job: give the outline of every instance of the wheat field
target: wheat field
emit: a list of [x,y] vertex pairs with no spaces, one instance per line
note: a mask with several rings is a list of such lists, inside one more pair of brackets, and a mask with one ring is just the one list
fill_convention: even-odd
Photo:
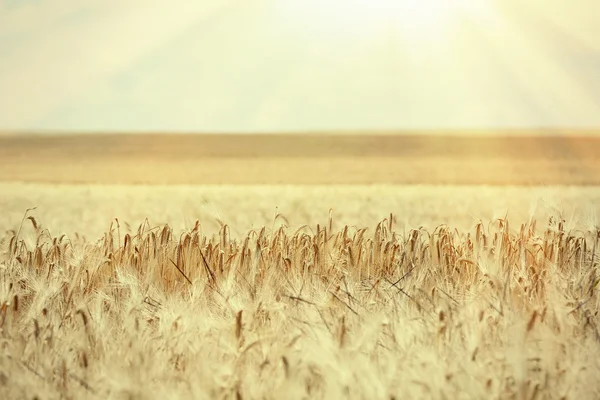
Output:
[[[149,185],[39,182],[30,178],[0,181],[0,397],[10,399],[311,399],[600,399],[600,346],[597,256],[600,234],[598,220],[600,189],[593,186],[527,186],[362,184],[342,185],[225,184]],[[28,175],[27,171],[6,167],[4,174]]]

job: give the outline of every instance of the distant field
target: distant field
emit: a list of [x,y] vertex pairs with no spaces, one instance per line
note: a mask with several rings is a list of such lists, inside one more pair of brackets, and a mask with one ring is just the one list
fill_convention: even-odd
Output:
[[379,183],[404,184],[457,184],[524,185],[555,184],[600,185],[600,138],[589,134],[580,136],[540,135],[518,136],[513,134],[501,136],[386,135],[370,135],[168,135],[164,134],[44,136],[12,135],[0,136],[0,181],[81,183],[216,184],[278,184],[356,184]]

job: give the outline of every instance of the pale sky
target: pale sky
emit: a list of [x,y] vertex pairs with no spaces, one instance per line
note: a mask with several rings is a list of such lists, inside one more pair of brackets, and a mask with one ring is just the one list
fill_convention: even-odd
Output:
[[258,0],[153,1],[137,0],[0,0],[0,130],[267,132],[273,131],[498,128],[581,128],[600,127],[600,2],[596,0]]

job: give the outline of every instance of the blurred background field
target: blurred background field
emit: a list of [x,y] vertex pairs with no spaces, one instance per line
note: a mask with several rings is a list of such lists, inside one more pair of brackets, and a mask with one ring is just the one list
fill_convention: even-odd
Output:
[[324,223],[331,208],[338,225],[372,226],[393,212],[398,227],[409,229],[421,226],[429,228],[444,224],[461,229],[469,229],[479,220],[488,221],[508,215],[512,221],[525,222],[532,216],[543,219],[559,211],[579,225],[594,222],[600,198],[600,139],[591,133],[576,135],[542,135],[529,131],[521,135],[402,135],[316,134],[274,135],[64,135],[60,136],[12,135],[0,137],[0,205],[5,213],[0,223],[1,231],[15,227],[26,208],[37,207],[34,213],[53,233],[76,231],[94,237],[100,236],[115,217],[136,227],[147,217],[155,224],[169,223],[176,229],[190,228],[198,218],[207,230],[219,230],[217,219],[228,224],[240,237],[253,228],[272,225],[275,212],[282,213],[291,227]]
[[475,132],[436,131],[347,134],[323,133],[301,134],[203,134],[193,135],[171,134],[149,134],[15,135],[0,136],[0,181],[16,181],[50,183],[157,184],[371,184],[486,185],[600,185],[600,138],[592,131],[499,131]]

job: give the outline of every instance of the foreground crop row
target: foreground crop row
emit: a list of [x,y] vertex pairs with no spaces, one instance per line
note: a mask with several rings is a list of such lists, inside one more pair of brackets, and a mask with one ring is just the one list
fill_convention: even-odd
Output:
[[598,398],[600,394],[600,340],[598,310],[596,254],[600,240],[600,231],[568,231],[560,218],[548,220],[539,228],[534,220],[514,226],[504,219],[477,224],[470,232],[459,232],[443,225],[430,232],[423,230],[395,232],[392,215],[371,229],[345,226],[333,231],[333,221],[295,230],[265,227],[234,239],[225,223],[215,235],[207,235],[198,222],[190,231],[176,233],[168,226],[153,227],[146,219],[134,234],[122,234],[118,219],[97,242],[81,237],[52,236],[33,216],[26,215],[19,229],[5,234],[0,255],[0,393],[5,397],[86,398],[448,398]]

